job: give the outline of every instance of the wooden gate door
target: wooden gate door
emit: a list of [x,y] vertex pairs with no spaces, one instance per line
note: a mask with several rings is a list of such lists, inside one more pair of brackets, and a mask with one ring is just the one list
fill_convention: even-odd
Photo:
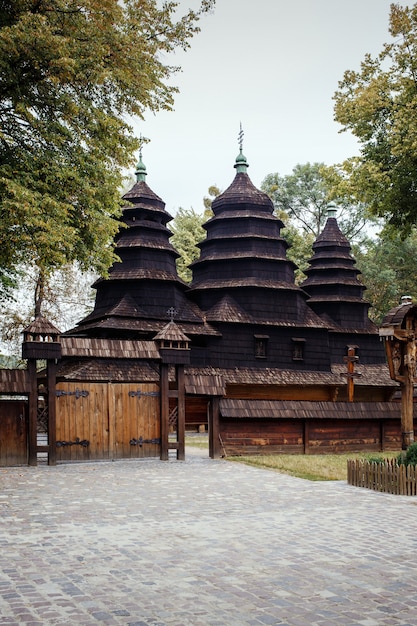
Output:
[[11,400],[0,400],[0,466],[9,466],[24,465],[28,463],[28,435],[27,422],[28,416],[27,405],[27,401],[10,399]]
[[91,460],[153,456],[160,456],[160,435],[159,386],[152,383],[79,383],[58,383],[56,392],[57,396],[56,436],[57,444],[57,460]]

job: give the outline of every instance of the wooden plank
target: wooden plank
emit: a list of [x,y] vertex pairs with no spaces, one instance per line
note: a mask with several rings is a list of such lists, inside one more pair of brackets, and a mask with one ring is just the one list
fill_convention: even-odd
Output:
[[55,360],[48,360],[47,365],[47,384],[48,394],[47,398],[48,414],[48,465],[55,466],[57,457],[56,450],[56,374],[57,369]]
[[28,462],[28,447],[27,443],[28,435],[28,403],[22,400],[0,401],[0,466],[11,466],[26,465]]
[[184,365],[178,365],[176,368],[178,391],[178,396],[177,405],[178,409],[177,426],[177,441],[179,445],[177,455],[178,460],[185,460],[185,390],[184,369]]
[[27,367],[30,384],[29,403],[29,426],[28,439],[29,453],[28,464],[32,466],[37,466],[37,416],[38,394],[38,388],[36,366],[36,360],[29,358]]
[[210,401],[209,406],[209,454],[210,458],[216,459],[221,457],[221,447],[220,434],[219,421],[220,417],[219,398],[214,396]]
[[168,448],[169,426],[169,388],[168,369],[168,365],[161,363],[160,368],[160,421],[161,443],[161,451],[160,456],[161,460],[168,460]]

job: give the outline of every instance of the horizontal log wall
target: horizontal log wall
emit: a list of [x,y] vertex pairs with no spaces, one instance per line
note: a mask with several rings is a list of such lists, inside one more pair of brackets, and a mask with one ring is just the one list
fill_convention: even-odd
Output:
[[381,425],[379,420],[328,420],[324,419],[322,420],[312,420],[308,422],[308,438],[306,442],[306,452],[312,454],[317,454],[339,452],[348,452],[361,450],[374,451],[381,451]]
[[258,419],[254,420],[225,418],[220,419],[220,438],[223,448],[223,454],[231,455],[293,453],[304,454],[323,454],[343,452],[394,450],[401,450],[401,427],[400,420],[341,420],[269,419]]
[[302,454],[304,450],[304,429],[303,420],[245,420],[241,419],[237,420],[221,418],[220,423],[220,435],[223,451],[227,455],[267,454],[280,453],[295,453]]
[[160,447],[159,443],[147,443],[132,445],[131,441],[156,439],[160,437],[159,388],[155,383],[142,384],[104,383],[61,383],[57,384],[57,461],[63,461],[100,460],[98,459],[149,457],[159,456]]

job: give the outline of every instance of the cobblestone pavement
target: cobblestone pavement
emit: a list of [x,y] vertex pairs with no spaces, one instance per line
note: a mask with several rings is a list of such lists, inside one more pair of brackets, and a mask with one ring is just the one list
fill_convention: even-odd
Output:
[[345,482],[314,483],[222,460],[212,461],[193,451],[185,462],[149,460],[0,469],[0,625],[42,626],[46,625],[207,626],[275,625],[307,626],[364,625],[417,625],[417,499],[381,494],[348,486]]

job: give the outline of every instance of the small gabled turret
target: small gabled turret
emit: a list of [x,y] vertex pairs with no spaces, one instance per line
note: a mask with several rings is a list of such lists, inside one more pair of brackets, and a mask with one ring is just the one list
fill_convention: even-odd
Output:
[[33,322],[23,330],[22,359],[37,359],[41,360],[46,359],[57,359],[61,357],[61,351],[60,332],[48,319],[41,315],[38,315]]
[[154,339],[158,346],[162,362],[168,364],[180,364],[182,365],[190,363],[190,338],[184,334],[174,321],[172,317],[171,319],[155,337]]

